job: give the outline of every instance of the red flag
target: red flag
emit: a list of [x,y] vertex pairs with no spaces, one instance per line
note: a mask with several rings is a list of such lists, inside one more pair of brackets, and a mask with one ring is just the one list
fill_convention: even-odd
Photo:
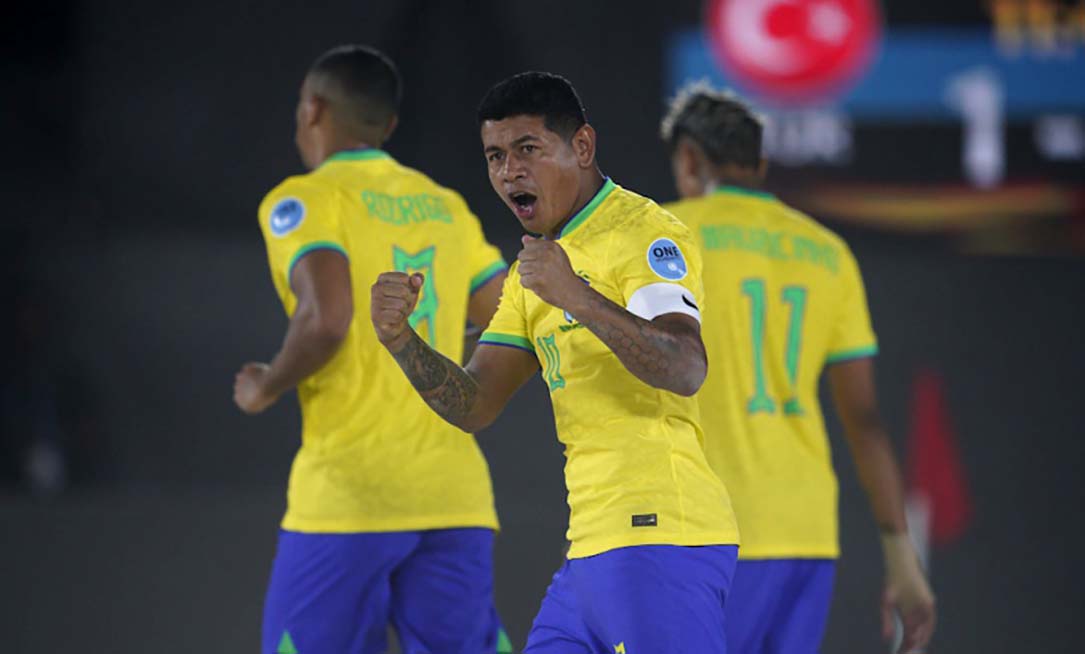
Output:
[[950,419],[943,389],[942,376],[931,370],[923,370],[916,377],[913,388],[912,427],[908,447],[908,492],[910,504],[921,506],[927,514],[926,530],[933,545],[946,545],[958,539],[968,527],[972,514],[972,503]]

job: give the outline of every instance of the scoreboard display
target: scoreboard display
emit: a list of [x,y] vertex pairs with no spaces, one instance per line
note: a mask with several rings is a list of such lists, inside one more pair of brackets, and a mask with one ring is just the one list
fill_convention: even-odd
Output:
[[673,34],[667,50],[667,97],[689,82],[706,80],[718,87],[731,88],[750,101],[766,118],[765,150],[773,168],[770,185],[786,199],[819,217],[911,232],[1013,232],[1009,239],[985,239],[1004,251],[1085,252],[1085,1],[1075,4],[1041,0],[996,0],[988,4],[986,21],[972,25],[887,25],[876,0],[709,0],[700,26]]

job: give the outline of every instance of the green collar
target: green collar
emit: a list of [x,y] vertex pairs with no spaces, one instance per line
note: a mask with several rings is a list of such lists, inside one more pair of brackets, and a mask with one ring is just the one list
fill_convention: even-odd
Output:
[[721,185],[712,190],[712,194],[732,194],[771,200],[776,198],[773,194],[762,191],[727,185]]
[[562,229],[558,236],[559,239],[566,236],[587,220],[587,219],[610,194],[617,186],[608,176],[599,191],[595,195],[590,202],[577,212],[566,224]]
[[324,163],[339,161],[361,161],[383,159],[389,159],[390,155],[384,151],[374,148],[360,148],[356,149],[344,150],[335,153],[326,159]]

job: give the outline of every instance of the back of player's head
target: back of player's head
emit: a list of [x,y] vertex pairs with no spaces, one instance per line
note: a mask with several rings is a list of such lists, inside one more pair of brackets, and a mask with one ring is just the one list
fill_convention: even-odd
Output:
[[686,137],[697,143],[711,162],[716,165],[735,165],[746,168],[755,168],[760,164],[763,127],[761,120],[734,94],[716,90],[703,82],[685,86],[671,103],[668,111],[661,124],[661,137],[672,153],[682,138]]
[[513,76],[493,86],[484,97],[478,109],[478,121],[480,126],[487,121],[497,121],[518,115],[541,116],[547,129],[560,135],[568,141],[586,121],[585,110],[579,97],[571,83],[562,76],[544,72],[525,72]]
[[384,54],[372,47],[361,45],[344,45],[332,49],[320,56],[309,70],[307,78],[314,92],[331,104],[336,118],[349,128],[362,132],[386,128],[398,111],[402,93],[402,82],[395,64]]

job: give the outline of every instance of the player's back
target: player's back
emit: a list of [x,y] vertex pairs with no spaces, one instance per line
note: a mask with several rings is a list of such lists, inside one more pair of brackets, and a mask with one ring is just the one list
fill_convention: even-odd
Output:
[[422,272],[426,278],[411,323],[430,344],[454,360],[461,359],[469,294],[505,267],[499,252],[485,241],[478,221],[458,195],[375,149],[339,152],[311,173],[287,179],[264,199],[260,211],[274,283],[288,313],[293,313],[297,301],[290,288],[290,272],[300,257],[318,248],[338,251],[349,259],[355,315],[347,336],[333,360],[299,386],[303,423],[303,441],[292,471],[285,528],[303,531],[391,531],[470,526],[496,526],[488,469],[473,437],[453,429],[428,409],[379,342],[368,323],[370,286],[382,271]]
[[844,241],[817,223],[766,194],[726,186],[705,197],[675,203],[666,207],[695,232],[703,251],[706,306],[703,315],[703,336],[709,358],[709,375],[699,395],[707,459],[729,488],[743,537],[742,558],[834,557],[838,554],[836,511],[837,487],[818,397],[818,379],[826,363],[869,354],[875,349],[858,268]]

